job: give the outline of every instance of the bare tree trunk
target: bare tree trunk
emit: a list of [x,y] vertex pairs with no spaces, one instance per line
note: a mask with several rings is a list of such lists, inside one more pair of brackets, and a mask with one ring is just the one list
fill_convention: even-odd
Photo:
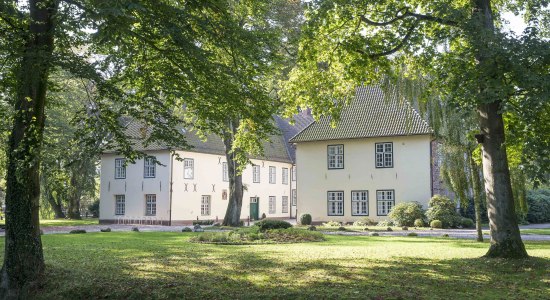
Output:
[[40,154],[42,145],[44,124],[44,111],[51,56],[53,52],[53,33],[54,27],[53,18],[58,4],[57,1],[29,0],[30,20],[23,56],[18,71],[14,121],[8,148],[7,188],[6,199],[6,223],[4,264],[0,276],[0,298],[7,299],[28,298],[27,294],[30,287],[40,280],[45,268],[39,226],[39,206],[40,184],[39,176]]
[[473,159],[471,151],[469,152],[468,157],[471,173],[470,175],[472,179],[472,186],[474,202],[475,221],[477,234],[477,241],[483,242],[482,224],[481,215],[481,203],[482,199],[481,190],[481,185],[478,167],[476,165]]
[[83,172],[82,168],[80,167],[81,163],[76,161],[75,165],[71,171],[70,187],[68,211],[68,217],[71,219],[81,219],[80,210],[80,200],[82,195],[80,191],[81,189],[81,185],[79,181],[79,176],[82,176]]
[[50,191],[45,191],[45,196],[52,209],[54,213],[54,218],[57,219],[63,219],[66,217],[64,213],[63,212],[61,202],[60,204],[51,193]]
[[480,22],[482,30],[472,34],[474,43],[477,49],[476,57],[478,61],[478,67],[481,73],[479,101],[483,103],[478,106],[478,111],[480,130],[483,138],[482,143],[482,151],[483,171],[485,183],[485,191],[491,235],[491,245],[485,257],[518,258],[523,258],[528,256],[521,238],[515,212],[515,208],[505,145],[505,136],[504,125],[500,109],[501,101],[494,96],[496,92],[488,89],[483,83],[498,80],[502,81],[502,76],[494,66],[495,60],[492,56],[491,52],[495,29],[490,0],[474,0],[475,7],[474,22]]
[[240,166],[236,158],[235,151],[232,150],[238,122],[233,120],[230,123],[231,132],[224,133],[223,140],[225,147],[226,158],[228,167],[229,193],[228,205],[222,225],[227,226],[239,226],[243,200],[243,189],[242,176],[239,171]]

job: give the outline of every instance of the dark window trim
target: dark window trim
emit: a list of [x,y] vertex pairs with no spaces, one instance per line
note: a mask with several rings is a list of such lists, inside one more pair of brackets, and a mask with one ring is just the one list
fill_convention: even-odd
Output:
[[[157,158],[153,157],[146,157],[144,160],[144,178],[156,178],[156,163],[154,161]],[[146,171],[147,165],[146,167],[146,162],[148,159],[152,159],[153,161],[153,166],[154,172],[154,176],[146,176]]]
[[[344,216],[345,214],[345,192],[342,190],[334,190],[330,191],[327,191],[327,199],[326,197],[327,203],[327,216]],[[329,204],[329,200],[328,198],[329,193],[336,193],[334,192],[338,192],[342,193],[342,214],[330,214]]]
[[124,160],[124,161],[127,159],[123,158],[115,158],[115,162],[114,179],[126,179],[126,167],[123,163],[123,168],[125,169],[124,176],[125,177],[117,177],[117,171],[116,173],[117,167],[117,161]]
[[[145,216],[156,216],[157,214],[157,194],[145,194]],[[155,197],[154,196],[155,202],[154,200],[155,213],[153,214],[148,214],[147,207],[147,196],[149,196],[150,195],[154,195]]]
[[[375,168],[380,169],[390,168],[394,168],[394,157],[395,149],[393,144],[395,143],[391,142],[378,142],[380,143],[375,143]],[[379,144],[389,144],[387,143],[392,144],[392,163],[391,167],[381,166],[383,167],[378,167],[377,164],[376,157],[377,153],[376,150],[376,146]]]
[[[345,153],[344,144],[330,144],[332,145],[327,145],[327,169],[329,170],[333,170],[344,169],[345,165]],[[330,146],[342,146],[342,167],[335,167],[331,168],[329,162],[329,158],[330,158],[329,154],[329,150],[328,150]]]
[[[351,214],[353,216],[369,216],[370,214],[370,198],[369,191],[367,190],[351,190],[350,195],[350,200],[351,206],[350,204]],[[353,209],[353,196],[352,196],[354,192],[367,192],[367,213],[366,215],[362,214],[354,214]],[[358,202],[360,201],[355,201]]]
[[378,214],[378,200],[379,202],[377,195],[378,195],[378,191],[392,191],[393,193],[393,202],[395,207],[396,198],[395,195],[395,190],[393,189],[379,189],[381,190],[376,190],[376,195],[375,193],[376,199],[376,210],[377,216],[387,216],[387,214],[382,215]]
[[[125,214],[125,194],[117,194],[113,195],[115,196],[115,216],[124,216]],[[121,213],[117,213],[117,196],[124,196],[124,213],[120,214]]]

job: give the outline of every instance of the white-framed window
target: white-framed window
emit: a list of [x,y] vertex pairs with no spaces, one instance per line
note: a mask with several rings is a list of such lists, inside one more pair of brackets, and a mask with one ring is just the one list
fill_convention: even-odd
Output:
[[209,195],[202,195],[201,200],[201,216],[210,216],[211,212],[211,196]]
[[352,215],[355,216],[368,216],[369,214],[368,194],[368,190],[364,190],[360,191],[353,191],[351,192],[352,208]]
[[296,206],[297,204],[297,193],[296,189],[292,189],[291,192],[291,199],[292,203],[291,204],[292,206]]
[[253,165],[253,183],[260,183],[260,166],[258,165]]
[[328,169],[343,169],[344,167],[344,145],[340,144],[341,145],[328,145],[327,147],[328,165]]
[[296,181],[297,172],[296,167],[297,166],[293,166],[292,168],[291,179],[292,181]]
[[393,143],[391,142],[387,142],[383,143],[375,143],[376,159],[376,168],[392,168],[393,166]]
[[148,216],[156,216],[156,194],[147,194],[145,195],[146,201],[146,208],[145,215]]
[[222,180],[225,182],[229,181],[228,174],[228,166],[227,162],[223,162],[222,165]]
[[274,196],[269,196],[269,214],[275,214],[276,212],[276,197]]
[[194,159],[186,158],[184,158],[184,179],[194,179]]
[[288,209],[289,205],[288,196],[282,196],[282,213],[288,213]]
[[269,183],[271,184],[275,184],[276,182],[276,167],[274,166],[270,166],[269,169]]
[[394,206],[395,205],[394,190],[377,190],[377,215],[380,216],[386,216]]
[[327,193],[328,209],[328,215],[331,216],[343,216],[344,214],[344,192],[342,191],[328,191]]
[[148,157],[144,159],[144,178],[155,178],[156,174],[156,165],[154,161],[156,159],[153,157]]
[[121,194],[123,195],[115,195],[115,215],[124,215],[125,213],[125,195]]
[[126,177],[126,172],[125,159],[123,158],[117,158],[119,159],[115,159],[115,179],[125,179]]
[[287,183],[288,185],[288,177],[289,175],[288,168],[282,168],[282,183],[286,185]]

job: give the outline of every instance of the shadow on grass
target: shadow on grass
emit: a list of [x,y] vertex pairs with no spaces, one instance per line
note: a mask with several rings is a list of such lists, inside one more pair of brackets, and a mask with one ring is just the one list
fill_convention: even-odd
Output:
[[[461,252],[469,249],[486,248],[487,244],[446,239],[382,238],[332,237],[325,243],[283,245],[221,246],[187,243],[190,234],[164,233],[125,233],[121,234],[90,234],[68,239],[61,235],[44,239],[46,258],[48,267],[43,288],[35,292],[35,297],[41,299],[95,299],[99,298],[130,299],[182,299],[300,298],[305,299],[351,298],[372,299],[440,299],[447,298],[502,299],[506,298],[541,299],[548,291],[550,259],[534,257],[524,260],[506,260],[475,258],[461,258]],[[384,258],[367,252],[377,247],[388,247],[389,251],[406,245],[413,251],[440,246],[441,251],[454,251],[451,259],[405,256]],[[547,244],[533,244],[537,249],[546,248]]]

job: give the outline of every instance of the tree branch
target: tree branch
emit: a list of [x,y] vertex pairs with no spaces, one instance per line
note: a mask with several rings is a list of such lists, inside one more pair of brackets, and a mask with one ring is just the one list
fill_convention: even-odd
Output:
[[376,26],[385,26],[390,25],[400,20],[410,17],[412,17],[419,21],[426,21],[438,23],[444,25],[453,26],[457,26],[458,24],[457,22],[430,15],[427,15],[410,12],[408,6],[403,8],[399,9],[396,13],[394,18],[388,21],[382,22],[378,22],[370,20],[366,16],[362,15],[360,17],[361,21],[369,25]]
[[391,49],[383,52],[369,54],[362,50],[355,50],[358,52],[363,55],[367,55],[370,58],[376,58],[384,56],[387,56],[392,54],[395,53],[403,48],[409,40],[412,34],[416,28],[420,21],[416,20],[407,31],[406,35],[405,36],[398,45]]

